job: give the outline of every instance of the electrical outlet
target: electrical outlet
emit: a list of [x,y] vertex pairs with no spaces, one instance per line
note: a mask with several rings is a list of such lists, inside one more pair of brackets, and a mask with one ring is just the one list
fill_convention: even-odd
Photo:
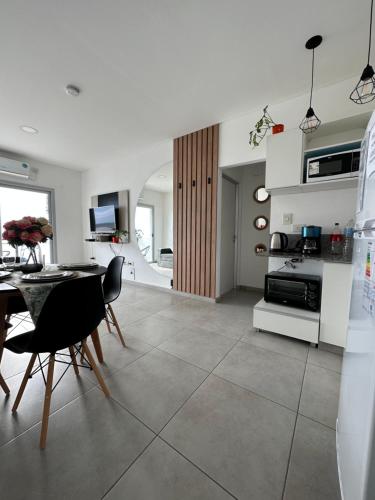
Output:
[[291,225],[293,222],[293,214],[291,213],[284,213],[282,217],[282,224],[285,225]]
[[135,280],[135,268],[133,267],[127,267],[125,271],[125,278],[129,280]]

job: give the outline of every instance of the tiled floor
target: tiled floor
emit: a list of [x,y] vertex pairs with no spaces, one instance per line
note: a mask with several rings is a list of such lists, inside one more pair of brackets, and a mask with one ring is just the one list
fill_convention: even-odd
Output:
[[[11,389],[10,399],[4,397],[0,414],[0,488],[2,500],[34,499],[179,500],[189,499],[210,500],[235,498],[261,500],[333,500],[339,498],[335,448],[335,431],[341,364],[340,356],[276,335],[254,332],[251,326],[252,306],[260,299],[256,293],[234,292],[219,304],[183,298],[156,290],[128,285],[114,306],[129,347],[123,349],[117,338],[100,328],[105,361],[101,368],[111,393],[111,399],[105,398],[90,371],[82,369],[78,379],[71,370],[54,392],[47,447],[43,452],[39,450],[38,443],[44,386],[40,375],[30,380],[16,417],[10,411],[28,357],[5,352],[1,370]],[[15,320],[16,332],[28,328],[26,321]]]

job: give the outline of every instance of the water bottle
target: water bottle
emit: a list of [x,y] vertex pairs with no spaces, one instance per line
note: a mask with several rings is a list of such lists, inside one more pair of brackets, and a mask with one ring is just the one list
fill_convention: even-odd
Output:
[[343,256],[347,259],[351,259],[352,255],[353,245],[353,237],[354,231],[353,227],[354,225],[354,221],[350,220],[344,229],[343,251]]
[[338,256],[342,255],[343,249],[343,235],[342,235],[339,223],[335,223],[334,228],[331,235],[330,236],[330,253],[333,255]]

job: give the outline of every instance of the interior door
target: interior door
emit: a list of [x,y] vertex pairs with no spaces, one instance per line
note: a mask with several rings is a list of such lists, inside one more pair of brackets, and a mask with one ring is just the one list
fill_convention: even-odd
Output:
[[220,293],[223,294],[233,289],[235,285],[236,238],[236,184],[224,177],[222,179],[222,207],[221,230],[221,260],[220,269],[221,267]]

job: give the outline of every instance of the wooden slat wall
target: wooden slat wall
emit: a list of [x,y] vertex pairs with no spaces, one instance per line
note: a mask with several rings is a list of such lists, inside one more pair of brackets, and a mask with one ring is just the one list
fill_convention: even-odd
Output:
[[215,125],[174,140],[174,265],[173,280],[175,289],[181,291],[208,297],[215,298],[216,290],[216,245],[217,229],[216,225],[217,207],[218,149],[219,125]]

